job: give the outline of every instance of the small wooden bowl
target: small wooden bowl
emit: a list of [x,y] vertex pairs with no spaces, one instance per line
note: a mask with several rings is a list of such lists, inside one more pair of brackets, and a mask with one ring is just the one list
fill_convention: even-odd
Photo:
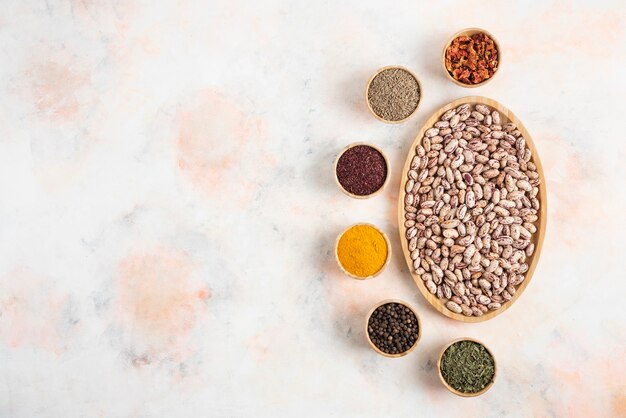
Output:
[[[459,396],[464,397],[475,397],[480,395],[484,393],[494,385],[497,374],[497,365],[495,357],[492,352],[484,343],[476,339],[465,337],[454,340],[444,347],[439,356],[437,363],[437,368],[439,377],[444,386],[451,392]],[[441,363],[443,355],[448,348],[452,345],[461,341],[471,341],[479,344],[483,346],[491,356],[494,361],[494,374],[490,383],[481,390],[477,392],[473,393],[467,393],[461,392],[455,389],[448,384],[444,378],[441,371]]]
[[[373,307],[369,312],[366,317],[365,326],[365,335],[368,342],[371,348],[378,353],[386,357],[393,358],[403,357],[413,351],[418,344],[420,340],[422,333],[422,326],[420,318],[414,308],[407,303],[401,300],[395,299],[388,299],[380,302]],[[388,303],[397,303],[407,307],[412,311],[415,316],[417,320],[418,326],[418,333],[416,341],[410,349],[402,353],[394,354],[389,354],[382,351],[371,341],[368,330],[368,326],[370,318],[374,311],[379,307]]]
[[[396,124],[403,123],[416,113],[422,101],[423,95],[423,91],[422,86],[419,79],[413,72],[406,68],[401,66],[386,66],[377,70],[374,75],[371,76],[367,83],[365,90],[365,101],[370,112],[375,117],[379,120],[386,123],[392,124]],[[419,91],[419,99],[416,108],[412,112],[412,113],[405,118],[397,121],[387,120],[381,117],[375,113],[370,104],[368,97],[368,92],[371,84],[374,78],[379,74],[384,71],[390,69],[400,69],[405,71],[412,75],[415,79],[418,85]]]
[[[493,79],[500,70],[502,59],[502,51],[498,40],[490,33],[484,29],[476,28],[467,28],[457,32],[449,38],[443,49],[442,64],[444,71],[448,78],[457,85],[468,88],[473,88],[485,85]],[[498,54],[498,67],[492,76],[478,84],[467,84],[456,80],[448,70],[446,66],[446,51],[454,39],[460,36],[470,36],[477,33],[483,33],[490,37],[493,41]]]
[[[356,223],[351,225],[341,232],[337,238],[335,248],[335,258],[341,270],[347,275],[355,279],[360,280],[367,280],[375,277],[379,275],[385,268],[388,265],[391,258],[391,247],[390,242],[386,234],[374,225],[367,223]],[[372,275],[365,277],[358,276],[351,273],[346,270],[341,263],[339,259],[338,252],[338,247],[339,241],[343,235],[345,233],[354,226],[358,226],[363,225],[369,226],[377,230],[382,235],[385,240],[387,248],[387,257],[383,265],[377,272]]]
[[[365,199],[370,198],[378,194],[383,191],[387,184],[390,176],[390,166],[389,161],[385,153],[379,148],[373,145],[363,142],[356,142],[348,145],[339,153],[335,160],[334,165],[334,178],[336,183],[341,191],[345,194],[353,198],[358,199]],[[356,195],[345,190],[339,181],[337,174],[337,165],[342,155],[348,150],[356,146],[361,146],[359,145],[367,146],[372,148],[379,152],[383,156],[387,169],[387,174],[385,180],[383,184],[379,189],[372,193],[368,195]]]

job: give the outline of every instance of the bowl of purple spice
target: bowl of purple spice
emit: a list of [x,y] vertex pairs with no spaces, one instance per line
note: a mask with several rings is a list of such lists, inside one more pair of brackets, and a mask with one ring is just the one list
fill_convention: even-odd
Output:
[[384,153],[377,147],[361,142],[357,142],[349,145],[339,154],[335,161],[334,167],[335,171],[335,180],[340,189],[347,195],[354,198],[361,199],[368,198],[374,196],[382,191],[387,183],[389,175],[389,165],[388,160]]

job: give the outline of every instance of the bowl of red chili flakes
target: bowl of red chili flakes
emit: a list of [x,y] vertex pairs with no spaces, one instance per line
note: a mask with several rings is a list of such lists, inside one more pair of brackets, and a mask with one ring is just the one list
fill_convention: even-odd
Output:
[[483,85],[493,79],[501,63],[501,49],[495,37],[485,30],[478,28],[467,28],[456,33],[449,39],[444,48],[442,61],[446,75],[455,83],[461,86],[471,88]]

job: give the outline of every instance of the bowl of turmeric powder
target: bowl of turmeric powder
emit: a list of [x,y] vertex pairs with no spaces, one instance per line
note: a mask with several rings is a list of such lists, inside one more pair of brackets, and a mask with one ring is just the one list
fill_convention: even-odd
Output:
[[341,270],[346,274],[354,279],[363,280],[369,279],[375,277],[382,272],[389,261],[391,257],[391,248],[389,240],[386,234],[373,225],[366,223],[357,223],[349,227],[340,234],[337,240],[335,251],[336,260]]

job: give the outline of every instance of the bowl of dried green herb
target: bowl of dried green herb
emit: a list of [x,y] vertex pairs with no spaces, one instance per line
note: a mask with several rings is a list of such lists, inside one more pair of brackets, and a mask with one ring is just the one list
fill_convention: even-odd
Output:
[[394,124],[403,122],[410,118],[416,111],[421,101],[422,91],[422,87],[416,75],[406,68],[399,66],[388,66],[379,69],[368,81],[365,91],[365,97],[368,108],[373,115],[378,119],[384,122]]
[[480,341],[470,338],[462,338],[453,341],[444,348],[439,357],[437,365],[439,377],[446,388],[453,393],[459,396],[466,397],[478,396],[484,393],[492,386],[495,381],[497,369],[495,359],[491,351]]

